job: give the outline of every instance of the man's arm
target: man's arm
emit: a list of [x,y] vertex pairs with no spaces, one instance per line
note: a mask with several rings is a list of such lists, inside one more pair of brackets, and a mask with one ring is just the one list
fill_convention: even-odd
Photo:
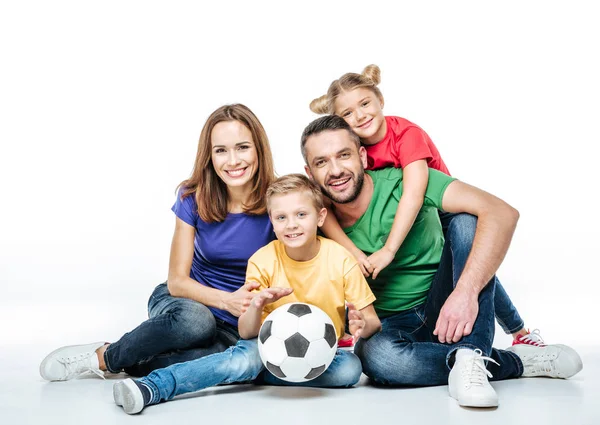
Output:
[[454,181],[447,188],[443,196],[442,203],[443,210],[454,213],[469,213],[478,217],[478,221],[472,248],[463,271],[454,290],[442,308],[434,333],[442,343],[447,342],[458,342],[463,336],[470,334],[478,312],[478,295],[496,272],[505,257],[513,235],[519,216],[518,211],[500,199],[482,190],[459,181]]

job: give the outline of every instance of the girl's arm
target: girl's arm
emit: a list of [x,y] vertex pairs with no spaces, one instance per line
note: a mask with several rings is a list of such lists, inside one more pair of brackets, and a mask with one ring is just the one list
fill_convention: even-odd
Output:
[[195,228],[176,217],[176,224],[171,247],[168,278],[167,283],[171,296],[192,299],[205,305],[225,310],[238,317],[245,311],[254,296],[251,291],[259,286],[256,282],[247,283],[235,292],[231,293],[202,285],[190,277],[190,273],[194,252]]
[[261,320],[264,306],[270,303],[272,303],[293,292],[293,288],[284,288],[275,287],[264,289],[255,295],[249,307],[240,317],[238,321],[238,331],[241,338],[246,339],[254,338],[258,335],[262,321]]
[[355,257],[364,276],[367,277],[374,271],[366,255],[359,249],[355,245],[345,233],[332,212],[327,205],[327,214],[323,225],[321,229],[328,238],[333,240],[341,245],[345,248]]
[[403,192],[399,202],[398,207],[390,233],[383,248],[369,256],[368,260],[373,268],[373,280],[386,267],[390,264],[412,226],[422,206],[428,181],[428,168],[426,160],[417,160],[407,165],[403,170]]

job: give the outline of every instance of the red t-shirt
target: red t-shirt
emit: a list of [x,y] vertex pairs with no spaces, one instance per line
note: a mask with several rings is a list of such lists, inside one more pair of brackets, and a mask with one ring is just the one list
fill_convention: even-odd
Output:
[[428,167],[450,175],[449,171],[442,159],[438,150],[428,135],[419,127],[413,123],[401,117],[390,116],[386,116],[387,132],[383,139],[375,145],[363,145],[366,149],[368,157],[368,164],[367,169],[374,170],[389,167],[402,168],[415,161],[423,159],[427,161]]

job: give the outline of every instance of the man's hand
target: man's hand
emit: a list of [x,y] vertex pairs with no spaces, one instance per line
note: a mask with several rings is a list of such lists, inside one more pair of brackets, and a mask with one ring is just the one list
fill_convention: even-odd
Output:
[[455,288],[442,307],[433,334],[436,335],[441,343],[457,343],[462,337],[470,334],[478,314],[478,294]]
[[368,257],[368,261],[371,265],[373,270],[372,273],[372,278],[376,279],[379,273],[392,262],[396,254],[390,250],[385,246]]
[[255,295],[252,291],[260,286],[257,282],[248,282],[234,292],[227,294],[224,298],[222,309],[227,311],[236,317],[241,316],[247,309]]
[[261,291],[255,295],[252,301],[253,306],[260,310],[266,305],[277,301],[281,298],[290,294],[293,292],[293,288],[287,288],[274,287],[270,288],[266,288]]
[[349,330],[353,337],[355,342],[360,337],[366,324],[363,313],[355,308],[355,306],[351,303],[347,303],[348,313]]

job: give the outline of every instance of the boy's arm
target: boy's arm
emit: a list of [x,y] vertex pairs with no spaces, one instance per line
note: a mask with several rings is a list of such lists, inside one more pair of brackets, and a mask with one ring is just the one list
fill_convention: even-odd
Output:
[[263,307],[268,304],[272,303],[289,294],[293,291],[292,288],[276,288],[266,288],[256,294],[247,310],[241,315],[238,321],[238,331],[241,338],[246,339],[254,338],[258,335],[262,321]]
[[372,273],[373,269],[365,254],[359,249],[355,245],[345,233],[332,212],[329,206],[327,206],[327,214],[323,225],[321,228],[326,237],[335,241],[348,250],[356,259],[364,276],[368,276]]
[[390,264],[411,228],[422,206],[427,186],[429,176],[429,172],[426,160],[422,159],[409,163],[403,170],[403,192],[399,202],[391,230],[383,248],[377,251],[367,258],[373,269],[373,279],[376,279],[378,274],[386,267]]

